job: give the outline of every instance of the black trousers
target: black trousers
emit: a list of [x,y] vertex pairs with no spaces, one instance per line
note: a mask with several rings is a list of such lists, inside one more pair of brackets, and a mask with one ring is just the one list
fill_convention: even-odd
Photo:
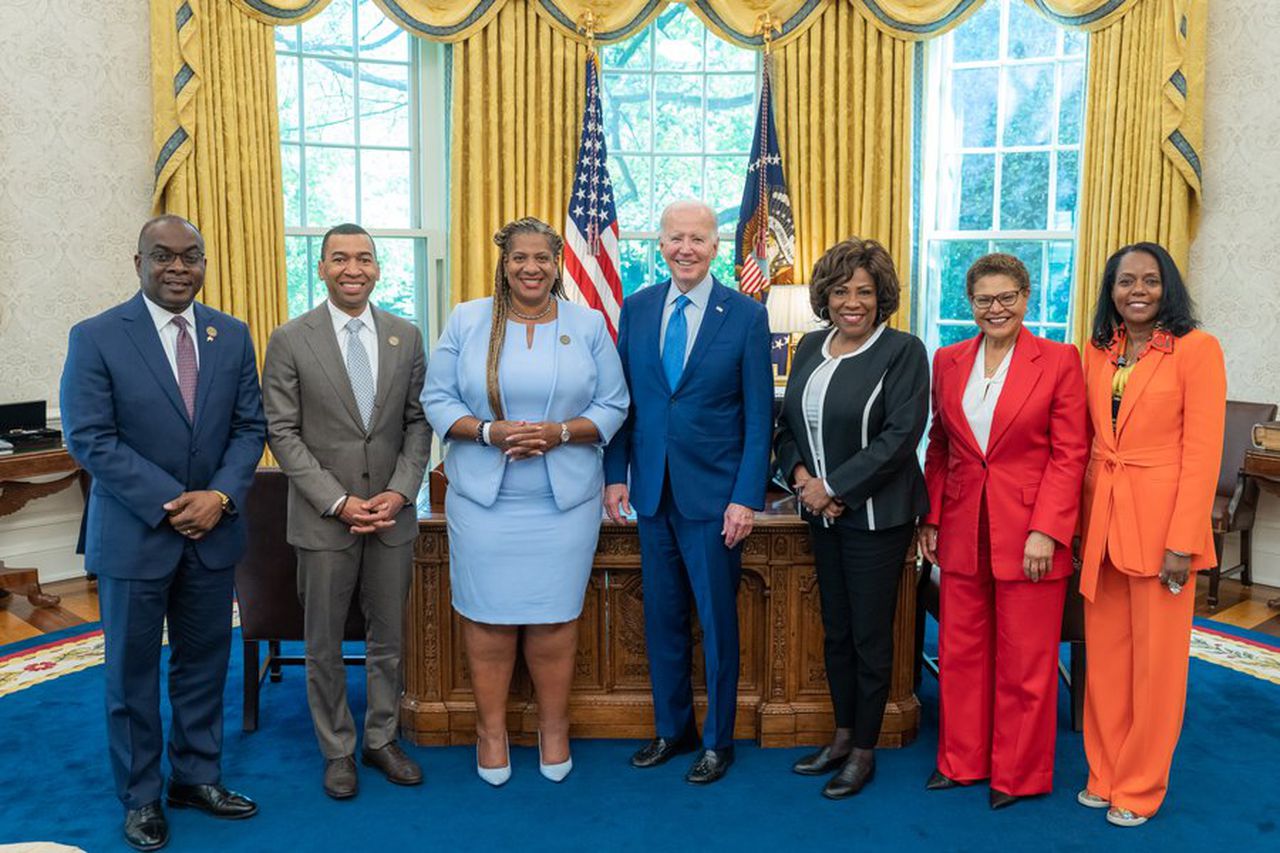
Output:
[[837,727],[852,729],[855,748],[870,749],[876,745],[890,688],[893,658],[893,622],[902,567],[915,527],[909,524],[875,531],[858,530],[837,523],[828,528],[811,523],[812,538],[825,636],[824,647],[825,664]]

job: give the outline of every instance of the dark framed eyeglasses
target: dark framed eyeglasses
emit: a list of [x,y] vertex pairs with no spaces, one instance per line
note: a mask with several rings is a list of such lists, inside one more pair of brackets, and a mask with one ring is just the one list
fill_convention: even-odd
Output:
[[1015,305],[1019,297],[1023,294],[1024,290],[1011,290],[992,295],[978,295],[971,298],[971,304],[980,311],[988,311],[997,300],[1001,306],[1008,308]]
[[191,249],[181,253],[176,253],[163,249],[156,249],[148,253],[148,258],[154,263],[162,267],[169,266],[176,259],[181,259],[183,265],[189,268],[197,265],[205,259],[205,255],[200,249]]

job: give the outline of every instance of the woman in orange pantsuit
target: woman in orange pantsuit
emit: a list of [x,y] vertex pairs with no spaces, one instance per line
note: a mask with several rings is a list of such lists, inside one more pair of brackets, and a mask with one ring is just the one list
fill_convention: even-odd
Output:
[[1085,632],[1089,658],[1085,704],[1085,748],[1090,770],[1087,786],[1077,796],[1083,806],[1107,809],[1107,821],[1118,826],[1139,826],[1158,810],[1166,794],[1170,767],[1183,720],[1195,588],[1192,572],[1216,565],[1210,517],[1222,451],[1226,389],[1223,355],[1217,339],[1198,329],[1191,300],[1174,261],[1160,245],[1140,242],[1117,251],[1106,264],[1085,366],[1092,445],[1084,486],[1081,591],[1085,599]]

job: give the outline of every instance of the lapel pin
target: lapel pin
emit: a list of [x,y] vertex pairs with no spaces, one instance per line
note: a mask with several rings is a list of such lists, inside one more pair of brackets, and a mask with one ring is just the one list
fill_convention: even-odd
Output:
[[719,312],[723,313],[723,306],[717,305],[716,308],[717,312]]
[[213,342],[218,333],[217,329],[214,326],[210,325],[205,328],[206,336],[206,342]]
[[388,338],[388,342],[390,346],[394,347],[399,345],[400,341],[398,336],[393,335]]
[[560,342],[564,345],[569,345],[571,341],[570,336],[566,334],[562,334],[560,337]]

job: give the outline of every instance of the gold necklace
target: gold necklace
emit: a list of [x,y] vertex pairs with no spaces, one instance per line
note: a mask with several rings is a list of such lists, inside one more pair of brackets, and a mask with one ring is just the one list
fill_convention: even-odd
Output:
[[539,313],[532,315],[527,315],[520,312],[515,306],[514,301],[508,300],[509,309],[513,315],[522,320],[533,322],[539,320],[548,315],[555,305],[555,298],[549,299],[547,305]]

